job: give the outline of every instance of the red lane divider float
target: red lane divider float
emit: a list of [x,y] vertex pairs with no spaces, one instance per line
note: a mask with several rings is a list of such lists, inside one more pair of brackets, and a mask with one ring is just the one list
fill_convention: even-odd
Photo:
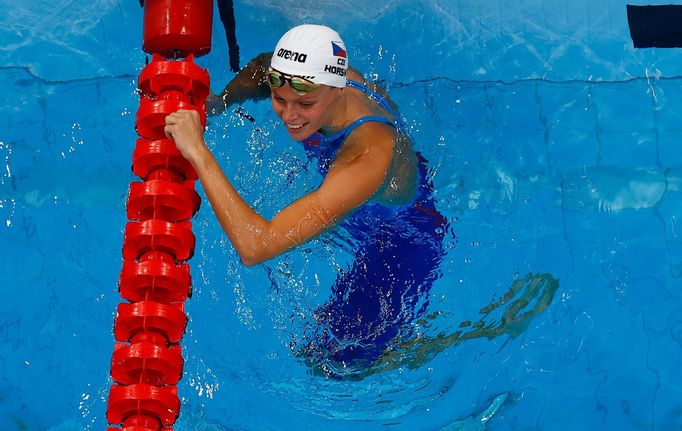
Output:
[[201,55],[208,53],[211,47],[211,41],[213,2],[209,0],[144,0],[143,48],[146,52],[158,53],[170,58],[185,57],[190,54]]
[[181,412],[177,386],[184,366],[180,344],[187,322],[183,303],[191,294],[190,268],[185,262],[194,254],[195,240],[190,220],[199,209],[201,199],[195,190],[196,172],[164,132],[165,116],[180,109],[194,109],[200,113],[202,124],[206,123],[206,99],[209,93],[209,73],[194,63],[194,57],[209,52],[211,42],[212,0],[145,0],[143,50],[152,53],[152,60],[139,74],[140,107],[136,116],[136,129],[141,138],[136,141],[131,170],[143,181],[131,183],[126,209],[128,220],[125,229],[122,251],[124,261],[119,280],[119,292],[126,301],[118,305],[114,326],[115,345],[111,363],[111,376],[115,383],[110,390],[107,408],[107,422],[118,427],[109,427],[108,431],[170,431]]
[[190,295],[190,289],[191,281],[189,264],[177,264],[157,259],[138,262],[129,260],[124,262],[119,281],[119,290],[122,297],[131,302],[136,302],[153,298],[163,303],[169,303],[184,302]]
[[200,198],[194,189],[171,181],[153,179],[143,182],[135,182],[130,184],[129,195],[127,209],[127,215],[130,220],[137,220],[160,219],[174,222],[190,219],[200,206]]
[[153,54],[151,63],[144,68],[139,77],[138,84],[141,94],[140,107],[136,116],[136,128],[139,135],[148,139],[162,139],[166,136],[163,130],[166,116],[180,109],[192,109],[200,112],[202,125],[206,124],[205,105],[209,90],[209,83],[208,72],[196,65],[193,61],[194,57],[191,55],[183,61],[168,61],[157,54]]
[[138,139],[133,154],[133,173],[144,180],[153,175],[162,172],[170,172],[175,175],[176,181],[194,180],[198,179],[196,173],[190,164],[181,154],[172,140],[164,139],[155,140]]

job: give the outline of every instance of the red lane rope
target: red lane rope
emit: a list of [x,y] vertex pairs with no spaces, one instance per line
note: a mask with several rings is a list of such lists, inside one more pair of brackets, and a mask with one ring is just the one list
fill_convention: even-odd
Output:
[[209,93],[209,73],[194,63],[194,57],[210,52],[213,0],[145,0],[143,49],[152,54],[152,61],[139,74],[140,106],[136,116],[136,129],[139,136],[133,153],[132,170],[143,181],[131,183],[126,207],[127,217],[122,250],[123,266],[119,280],[119,292],[126,301],[119,304],[114,324],[115,344],[111,362],[111,375],[114,382],[110,390],[107,407],[107,422],[122,428],[109,427],[107,431],[171,431],[180,413],[180,402],[177,385],[182,375],[183,365],[180,343],[187,324],[183,303],[191,294],[190,268],[185,262],[193,256],[195,243],[191,220],[199,209],[200,199],[195,189],[196,173],[164,133],[165,117],[179,109],[193,109],[199,111],[203,125],[206,121],[206,99]]

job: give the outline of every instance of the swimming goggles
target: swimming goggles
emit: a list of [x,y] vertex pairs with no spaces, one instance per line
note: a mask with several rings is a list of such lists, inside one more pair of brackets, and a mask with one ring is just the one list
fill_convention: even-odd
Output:
[[300,76],[285,74],[271,67],[266,74],[267,84],[272,88],[278,88],[283,86],[285,82],[288,82],[292,90],[299,95],[303,95],[319,87],[318,85]]

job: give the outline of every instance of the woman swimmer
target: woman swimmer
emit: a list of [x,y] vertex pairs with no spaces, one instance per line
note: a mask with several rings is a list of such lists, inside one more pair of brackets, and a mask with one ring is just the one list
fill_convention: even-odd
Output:
[[398,112],[388,98],[372,89],[357,71],[348,67],[348,58],[344,43],[334,30],[320,25],[301,25],[290,30],[281,38],[272,54],[262,54],[248,64],[212,103],[219,102],[217,112],[234,103],[271,96],[274,111],[283,122],[290,136],[303,144],[310,157],[317,158],[323,180],[319,188],[288,205],[271,220],[264,219],[244,201],[228,180],[204,142],[202,126],[197,111],[182,110],[167,116],[165,132],[195,169],[218,220],[245,265],[254,265],[272,258],[333,227],[345,229],[359,245],[352,268],[340,274],[333,287],[331,299],[315,313],[317,328],[292,349],[331,374],[365,367],[376,362],[389,344],[427,305],[428,290],[436,276],[441,257],[444,219],[436,210],[423,159],[412,150],[411,140]]

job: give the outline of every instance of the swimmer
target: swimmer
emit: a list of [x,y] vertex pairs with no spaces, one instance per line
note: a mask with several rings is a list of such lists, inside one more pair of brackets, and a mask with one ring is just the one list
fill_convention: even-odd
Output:
[[198,112],[190,110],[181,110],[166,117],[165,132],[195,169],[218,220],[245,265],[255,265],[273,258],[331,229],[345,229],[356,245],[355,260],[349,269],[340,273],[332,288],[332,298],[316,311],[314,329],[292,345],[293,351],[332,376],[373,365],[428,304],[428,291],[438,275],[438,267],[443,254],[442,243],[446,221],[436,208],[424,159],[413,150],[409,132],[394,104],[381,89],[365,80],[359,72],[349,66],[348,52],[337,31],[321,25],[300,25],[286,32],[276,45],[274,52],[259,55],[237,74],[221,94],[209,99],[209,110],[216,114],[231,105],[270,97],[274,112],[282,121],[290,137],[302,144],[309,157],[317,160],[323,180],[318,188],[286,206],[269,221],[255,212],[233,187],[205,143]]

